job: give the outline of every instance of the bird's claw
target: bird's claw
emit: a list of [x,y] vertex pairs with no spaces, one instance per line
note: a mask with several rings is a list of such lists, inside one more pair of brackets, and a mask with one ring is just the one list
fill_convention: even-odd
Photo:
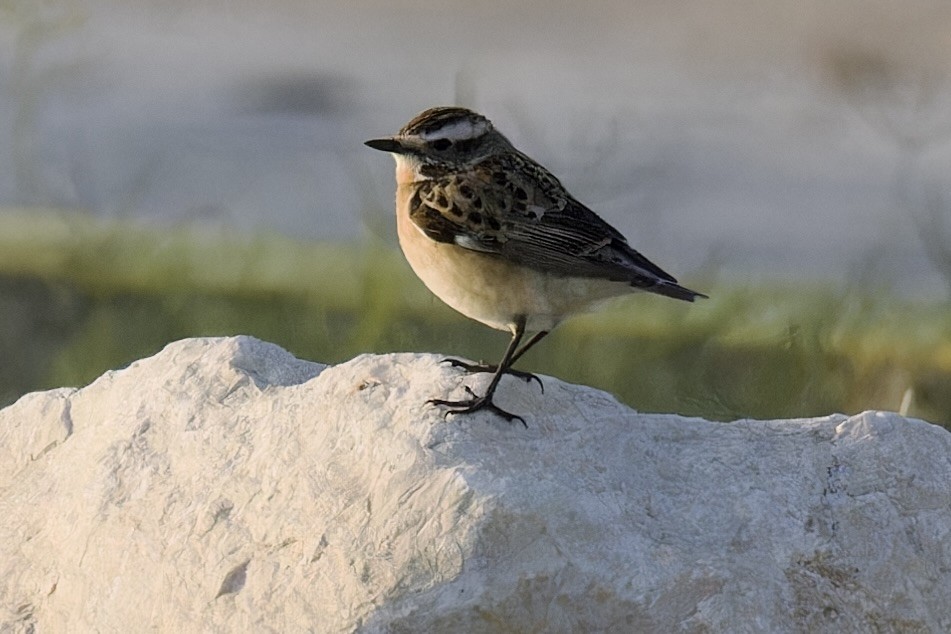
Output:
[[[449,364],[454,367],[461,368],[470,373],[495,373],[498,369],[498,365],[493,365],[481,363],[469,363],[458,359],[450,358],[445,358],[440,362]],[[534,380],[539,386],[542,393],[544,393],[544,385],[540,378],[533,373],[507,368],[505,373],[529,383]]]
[[464,386],[465,390],[469,394],[471,398],[466,400],[454,401],[439,399],[429,399],[427,403],[439,406],[443,406],[451,408],[444,412],[444,418],[451,414],[466,414],[485,409],[498,415],[510,422],[517,421],[521,422],[526,429],[528,427],[526,421],[520,416],[506,411],[495,405],[491,398],[484,396],[477,396],[468,386]]

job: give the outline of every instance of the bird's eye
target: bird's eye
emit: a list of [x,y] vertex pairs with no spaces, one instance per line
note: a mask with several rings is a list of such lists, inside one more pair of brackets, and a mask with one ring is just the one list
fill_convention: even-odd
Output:
[[432,144],[433,148],[438,151],[442,151],[446,150],[452,146],[452,141],[448,139],[444,138],[436,139]]

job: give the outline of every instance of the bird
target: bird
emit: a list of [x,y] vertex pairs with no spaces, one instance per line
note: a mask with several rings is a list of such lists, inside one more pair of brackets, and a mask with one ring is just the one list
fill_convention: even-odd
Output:
[[708,296],[680,285],[675,278],[635,250],[621,233],[570,194],[554,174],[518,149],[484,115],[460,106],[440,106],[423,110],[393,135],[367,140],[365,146],[392,154],[396,163],[396,222],[400,247],[414,272],[435,296],[463,315],[512,336],[500,362],[495,365],[470,363],[455,359],[444,360],[470,373],[493,373],[484,395],[464,386],[468,397],[460,400],[430,399],[427,403],[446,408],[444,416],[488,410],[510,422],[518,421],[527,427],[524,417],[504,410],[494,402],[495,392],[504,373],[541,384],[537,376],[511,367],[568,316],[594,310],[606,300],[640,290],[688,302]]

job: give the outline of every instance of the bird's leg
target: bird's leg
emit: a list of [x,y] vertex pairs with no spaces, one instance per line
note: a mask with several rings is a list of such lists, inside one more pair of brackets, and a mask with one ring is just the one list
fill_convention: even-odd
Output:
[[[516,323],[512,338],[501,361],[495,368],[493,377],[484,395],[478,397],[468,386],[464,386],[471,398],[459,401],[452,401],[440,399],[429,399],[428,403],[452,408],[446,411],[446,415],[471,413],[483,409],[491,411],[511,422],[517,420],[527,427],[527,423],[522,417],[506,411],[494,404],[493,397],[502,375],[506,372],[516,356],[516,352],[525,330],[525,319],[521,317]],[[536,342],[540,338],[537,334],[528,344]]]
[[510,367],[530,349],[549,333],[549,331],[540,331],[533,336],[533,337],[514,353],[508,364]]
[[[532,373],[513,369],[512,367],[517,360],[530,348],[548,334],[548,331],[542,331],[537,333],[527,342],[513,354],[507,365],[504,369],[504,373],[514,376],[527,382],[536,381],[539,385],[543,393],[544,391],[544,386],[540,378],[536,375]],[[470,373],[493,373],[497,372],[499,366],[481,363],[470,363],[457,359],[447,358],[442,360],[443,363],[448,363],[455,367],[462,368]]]

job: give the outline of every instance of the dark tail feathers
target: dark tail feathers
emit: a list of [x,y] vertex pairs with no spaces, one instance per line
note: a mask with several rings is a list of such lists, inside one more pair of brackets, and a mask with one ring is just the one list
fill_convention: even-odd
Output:
[[663,280],[657,280],[654,284],[643,287],[646,291],[685,301],[692,302],[697,298],[708,298],[707,295],[691,290],[681,286],[676,283]]

